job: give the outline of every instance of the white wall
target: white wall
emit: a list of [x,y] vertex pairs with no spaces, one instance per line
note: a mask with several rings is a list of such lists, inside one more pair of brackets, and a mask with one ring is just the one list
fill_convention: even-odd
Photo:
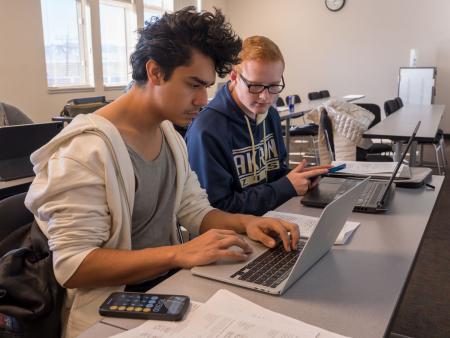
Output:
[[[96,81],[95,91],[83,92],[57,93],[48,94],[47,86],[40,0],[0,0],[0,101],[9,103],[18,107],[22,110],[36,122],[49,121],[52,116],[58,115],[65,103],[72,98],[104,95],[109,99],[117,98],[123,91],[119,90],[104,90],[101,81]],[[98,0],[90,0],[92,15],[94,74],[96,79],[102,79],[101,60],[101,51],[97,47],[100,41],[98,15]],[[180,8],[190,5],[196,5],[198,0],[175,0],[175,8]],[[208,9],[212,10],[211,0],[202,0]],[[215,6],[224,7],[225,0],[218,0],[218,4],[214,3]],[[137,5],[143,5],[138,0]]]
[[227,0],[201,0],[201,8],[202,10],[213,11],[214,6],[215,7],[221,9],[224,14],[226,15],[226,6]]
[[[96,83],[96,91],[49,94],[47,88],[44,47],[43,39],[42,20],[39,0],[0,0],[0,100],[14,105],[20,108],[36,122],[49,121],[52,116],[58,115],[65,103],[72,98],[104,95],[110,100],[120,95],[122,91],[104,91],[101,83]],[[94,50],[94,61],[102,52]],[[93,37],[93,44],[100,39],[96,33]],[[93,21],[93,27],[99,23]],[[97,66],[96,73],[99,70]]]
[[[436,103],[446,104],[447,111],[441,124],[446,133],[450,133],[450,52],[450,0],[348,0],[344,8],[336,14],[325,9],[324,0],[226,0],[226,13],[235,30],[244,38],[253,35],[266,35],[275,41],[284,53],[286,64],[285,78],[288,86],[283,94],[299,93],[304,101],[308,92],[323,89],[329,89],[332,95],[356,94],[361,93],[367,95],[363,102],[372,102],[382,105],[385,100],[397,96],[397,79],[399,67],[408,66],[410,48],[418,49],[418,66],[438,66]],[[224,1],[217,1],[218,6],[222,5]]]
[[[408,65],[410,48],[418,49],[418,66],[436,65],[438,69],[436,103],[446,104],[448,112],[450,104],[450,0],[348,0],[345,8],[336,14],[326,10],[323,0],[202,0],[202,8],[209,10],[214,6],[222,9],[236,31],[243,37],[257,34],[269,36],[281,47],[286,59],[286,77],[287,87],[284,94],[299,93],[304,100],[308,91],[329,89],[334,96],[352,93],[365,93],[365,101],[381,104],[387,99],[397,95],[397,83],[398,67]],[[104,91],[100,83],[96,83],[96,92],[47,94],[47,90],[40,6],[40,0],[0,0],[0,100],[16,105],[36,121],[47,121],[52,116],[57,114],[67,100],[76,97],[104,95],[111,99],[120,95],[120,91]],[[450,133],[450,118],[447,112],[442,124],[446,133]],[[94,35],[94,42],[99,36]]]

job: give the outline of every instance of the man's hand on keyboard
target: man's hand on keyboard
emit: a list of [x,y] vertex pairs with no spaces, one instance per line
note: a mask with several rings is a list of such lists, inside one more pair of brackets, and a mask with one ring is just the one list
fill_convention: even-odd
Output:
[[226,259],[238,261],[244,261],[248,259],[248,255],[252,252],[251,248],[242,236],[231,230],[216,229],[212,229],[183,244],[171,247],[175,249],[176,254],[174,260],[176,266],[188,269],[194,266],[204,265],[213,263],[220,259]]
[[247,236],[253,240],[258,241],[268,247],[273,248],[276,244],[276,239],[273,237],[279,237],[282,241],[286,251],[297,250],[297,243],[300,237],[299,229],[297,225],[280,219],[265,217],[254,217],[246,224],[246,230]]

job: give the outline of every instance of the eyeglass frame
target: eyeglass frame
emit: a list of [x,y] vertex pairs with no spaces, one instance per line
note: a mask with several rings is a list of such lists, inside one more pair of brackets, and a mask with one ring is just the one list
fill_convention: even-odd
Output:
[[[263,92],[267,89],[269,94],[270,94],[274,95],[279,94],[284,90],[285,86],[284,77],[281,78],[282,84],[273,84],[269,85],[259,84],[253,84],[240,73],[239,72],[239,76],[243,81],[251,94],[259,94]],[[252,92],[251,89],[252,86],[262,87],[261,91],[256,92]],[[272,87],[281,87],[281,90],[275,93],[271,92],[270,89]]]

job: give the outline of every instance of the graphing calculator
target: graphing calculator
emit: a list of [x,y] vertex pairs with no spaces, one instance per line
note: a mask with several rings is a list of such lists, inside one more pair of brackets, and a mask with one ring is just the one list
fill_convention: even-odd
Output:
[[189,306],[190,300],[188,296],[180,295],[172,295],[152,294],[129,292],[115,292],[110,295],[99,308],[99,313],[104,316],[119,317],[142,319],[162,320],[171,321],[178,321],[182,319]]

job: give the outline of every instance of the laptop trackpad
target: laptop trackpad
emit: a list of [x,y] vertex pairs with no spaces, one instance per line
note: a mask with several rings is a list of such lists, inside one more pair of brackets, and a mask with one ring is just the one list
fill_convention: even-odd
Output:
[[320,182],[318,186],[312,190],[308,191],[309,199],[319,201],[323,203],[330,203],[340,194],[344,191],[340,191],[345,181],[344,179],[334,179],[336,178],[331,179],[323,178]]
[[[268,249],[259,243],[249,240],[246,241],[251,245],[253,251],[252,253],[248,255],[248,259],[245,261],[236,260],[236,259],[229,257],[225,257],[218,260],[215,264],[220,265],[228,264],[245,263],[259,255],[264,250]],[[233,246],[228,249],[228,250],[240,253],[243,253],[243,249],[238,246]]]

